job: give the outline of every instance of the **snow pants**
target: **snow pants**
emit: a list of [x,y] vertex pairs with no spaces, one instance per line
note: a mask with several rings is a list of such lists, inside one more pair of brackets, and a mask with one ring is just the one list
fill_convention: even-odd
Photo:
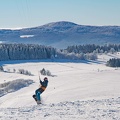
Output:
[[37,89],[35,92],[37,100],[37,101],[41,101],[41,96],[40,98],[41,93],[40,89]]

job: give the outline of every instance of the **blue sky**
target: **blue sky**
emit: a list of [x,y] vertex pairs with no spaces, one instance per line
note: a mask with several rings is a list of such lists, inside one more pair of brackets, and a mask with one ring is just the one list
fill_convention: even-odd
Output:
[[120,0],[0,0],[0,28],[10,28],[33,27],[43,25],[51,22],[64,21],[68,21],[83,25],[95,25],[99,26],[104,25],[116,25],[120,26]]

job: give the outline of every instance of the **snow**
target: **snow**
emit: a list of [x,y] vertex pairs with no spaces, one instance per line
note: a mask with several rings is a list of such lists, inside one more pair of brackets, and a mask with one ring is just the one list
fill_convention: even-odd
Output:
[[[12,61],[2,62],[2,60],[0,64],[4,64],[3,68],[7,71],[9,68],[9,72],[0,72],[1,79],[0,80],[0,85],[2,83],[19,79],[28,80],[33,80],[34,82],[28,86],[0,97],[0,120],[34,120],[44,119],[49,120],[106,120],[120,120],[120,77],[119,72],[120,74],[120,68],[112,68],[105,65],[108,59],[114,57],[120,58],[120,54],[109,54],[107,55],[99,55],[98,60],[94,61],[77,61],[57,60],[53,61],[51,60],[47,61],[41,60],[43,61]],[[39,87],[38,73],[42,68],[44,68],[50,71],[54,77],[48,76],[49,82],[48,87],[45,92],[41,95],[42,99],[42,104],[38,106],[32,97],[35,91]],[[22,75],[24,74],[12,73],[13,69],[24,69],[30,71],[34,76]],[[42,80],[45,77],[41,75]]]
[[34,35],[21,35],[20,38],[27,38],[34,37]]
[[0,30],[17,30],[26,29],[26,27],[17,27],[13,28],[0,28]]

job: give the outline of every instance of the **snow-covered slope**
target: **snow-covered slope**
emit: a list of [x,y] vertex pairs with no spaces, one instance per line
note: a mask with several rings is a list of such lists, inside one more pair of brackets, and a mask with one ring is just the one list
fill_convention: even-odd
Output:
[[[95,120],[114,120],[112,119],[119,120],[120,118],[120,77],[119,72],[120,74],[120,68],[111,68],[105,66],[106,61],[111,57],[120,57],[120,54],[112,55],[100,55],[97,61],[69,61],[64,60],[46,61],[22,61],[4,62],[4,69],[11,71],[21,69],[29,70],[34,76],[28,76],[16,73],[9,72],[0,72],[1,79],[0,80],[0,84],[8,81],[12,81],[18,79],[29,79],[34,81],[34,83],[15,92],[10,93],[1,97],[0,98],[0,120],[11,120],[9,119],[16,120],[37,120],[41,119],[52,120]],[[42,104],[38,106],[36,104],[32,97],[32,96],[39,85],[38,75],[38,71],[44,68],[48,70],[55,76],[53,77],[49,77],[49,83],[48,87],[45,92],[41,95],[42,97]],[[42,75],[41,78],[45,78]]]

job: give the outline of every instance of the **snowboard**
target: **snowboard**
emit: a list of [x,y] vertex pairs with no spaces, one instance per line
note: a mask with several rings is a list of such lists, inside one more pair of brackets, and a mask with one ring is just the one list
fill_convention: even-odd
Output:
[[33,97],[36,102],[37,102],[37,100],[36,95],[31,96]]
[[36,95],[34,95],[32,96],[38,105],[41,104],[41,100],[39,103],[37,100]]

